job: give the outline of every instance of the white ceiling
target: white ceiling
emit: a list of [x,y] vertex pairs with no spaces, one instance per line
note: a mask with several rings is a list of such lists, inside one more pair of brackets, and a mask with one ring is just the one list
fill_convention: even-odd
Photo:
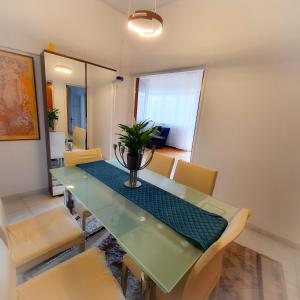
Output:
[[[154,7],[154,0],[101,0],[118,11],[124,14],[128,14],[129,6],[131,7],[131,10],[142,9],[153,9]],[[176,1],[177,0],[157,0],[157,8],[159,8],[169,3]]]

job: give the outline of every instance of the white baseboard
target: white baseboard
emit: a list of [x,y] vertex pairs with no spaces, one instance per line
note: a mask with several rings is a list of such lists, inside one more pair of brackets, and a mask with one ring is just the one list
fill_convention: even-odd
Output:
[[45,187],[37,190],[29,191],[21,193],[12,194],[3,196],[1,196],[2,200],[6,201],[10,201],[8,200],[19,197],[25,197],[29,196],[43,193],[47,194],[47,192],[50,196],[48,189],[48,187]]
[[297,250],[300,250],[300,245],[296,243],[284,238],[272,233],[261,228],[255,225],[249,223],[245,226],[248,228],[258,233],[262,234],[271,238],[276,241],[280,242],[288,246]]

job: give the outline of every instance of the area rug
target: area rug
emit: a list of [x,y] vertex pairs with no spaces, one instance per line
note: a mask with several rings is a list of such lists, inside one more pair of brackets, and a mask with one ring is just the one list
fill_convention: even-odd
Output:
[[[98,219],[97,219],[93,214],[86,219],[86,231],[85,229],[86,235],[86,239],[88,239],[101,231],[105,229]],[[82,218],[78,216],[76,219],[81,228],[82,226]]]
[[[281,264],[248,248],[242,246],[236,243],[232,243],[226,250],[224,255],[222,276],[219,283],[210,297],[210,300],[287,300],[283,270]],[[108,236],[102,243],[99,248],[106,252],[107,263],[116,278],[120,283],[121,271],[121,266],[122,258],[125,253],[112,236]],[[131,275],[129,275],[126,300],[141,300],[140,286],[140,282]]]

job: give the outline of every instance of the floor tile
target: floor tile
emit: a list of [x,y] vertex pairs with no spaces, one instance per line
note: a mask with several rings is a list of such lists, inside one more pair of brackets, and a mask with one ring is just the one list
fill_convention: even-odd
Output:
[[63,198],[59,198],[48,196],[43,195],[40,197],[36,196],[22,199],[30,211],[34,214],[38,214],[62,205],[63,205]]
[[54,199],[51,195],[45,192],[46,193],[35,194],[23,196],[22,199],[25,203],[34,203],[42,201],[47,201],[53,199]]
[[[297,284],[299,291],[299,296],[300,294],[300,269],[297,265],[296,272],[297,270]],[[300,300],[300,297],[299,298]]]
[[6,214],[11,214],[15,213],[19,211],[25,211],[27,208],[24,202],[23,202],[22,198],[18,197],[14,198],[7,198],[3,200],[3,204]]
[[[260,233],[248,228],[246,228],[242,234],[237,240],[237,242],[256,251],[277,261],[282,264],[287,290],[289,300],[293,300],[295,299],[300,300],[300,280],[299,276],[300,272],[300,251],[287,245],[264,234]],[[299,265],[296,263],[299,262]]]
[[24,219],[28,217],[29,217],[33,216],[32,212],[27,209],[23,211],[17,211],[14,213],[9,214],[6,216],[6,220],[7,224],[12,224]]
[[240,236],[238,237],[237,242],[238,243],[244,246],[254,250],[260,253],[261,252],[262,240],[263,239],[261,235],[258,233],[250,229],[246,228]]
[[286,287],[288,298],[288,300],[299,300],[300,298],[299,291],[298,287],[288,283],[287,282]]

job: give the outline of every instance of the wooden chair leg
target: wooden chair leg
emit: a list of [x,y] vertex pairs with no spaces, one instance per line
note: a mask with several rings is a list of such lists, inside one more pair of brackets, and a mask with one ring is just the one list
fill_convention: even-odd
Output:
[[80,253],[81,253],[85,251],[85,235],[84,235],[80,244],[79,243],[79,247]]
[[142,285],[142,299],[145,300],[150,300],[154,299],[154,295],[155,285],[153,281],[152,281],[150,277],[143,273],[142,274],[142,279],[141,277]]
[[121,285],[123,292],[124,296],[126,296],[127,287],[128,275],[128,271],[129,271],[126,265],[123,262],[122,266],[121,281]]

